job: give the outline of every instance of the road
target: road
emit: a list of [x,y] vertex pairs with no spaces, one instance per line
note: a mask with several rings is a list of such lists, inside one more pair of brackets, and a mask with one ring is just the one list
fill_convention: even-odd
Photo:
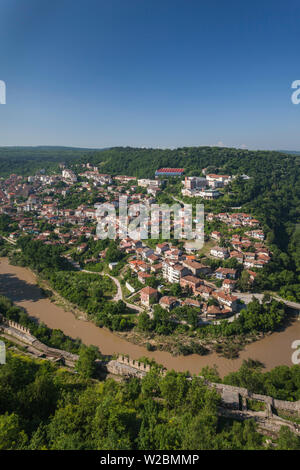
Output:
[[262,301],[264,294],[254,293],[240,293],[234,292],[233,295],[241,300],[246,304],[250,303],[252,301],[253,297],[257,298],[260,302]]
[[185,204],[184,201],[181,200],[172,195],[172,197],[171,195],[172,199],[179,203],[183,205]]
[[[264,294],[256,293],[238,293],[234,292],[233,295],[244,301],[246,305],[247,304],[252,301],[253,297],[257,298],[260,302],[261,302],[264,296]],[[300,313],[300,303],[289,301],[285,299],[282,298],[276,294],[270,294],[272,298],[276,299],[275,300],[283,302],[284,304],[293,309],[298,310],[299,310]]]
[[[250,303],[254,297],[258,299],[261,302],[264,296],[264,294],[256,293],[238,293],[234,292],[233,295],[241,300],[243,300],[246,305]],[[276,295],[274,295],[270,297],[272,297],[276,300],[282,302],[289,307],[293,309],[298,310],[300,315],[300,303],[293,302],[283,299]],[[233,322],[240,314],[240,312],[239,312],[226,319],[229,323]],[[224,320],[218,320],[213,322],[213,324],[219,324],[219,323]]]
[[299,314],[300,312],[300,303],[295,302],[291,301],[286,301],[288,300],[283,299],[277,295],[273,295],[273,296],[276,300],[284,302],[285,304],[291,308],[296,309],[294,310],[299,310]]
[[300,321],[293,321],[281,331],[266,336],[262,339],[246,346],[239,354],[239,358],[233,360],[224,358],[213,352],[209,355],[201,356],[194,354],[187,356],[172,356],[169,352],[160,350],[149,352],[143,347],[132,343],[105,328],[100,328],[84,318],[77,318],[72,311],[59,306],[43,295],[37,284],[36,276],[29,270],[23,267],[10,265],[7,258],[0,258],[0,294],[7,296],[19,306],[25,309],[28,315],[45,324],[51,329],[60,329],[67,335],[75,339],[79,338],[87,345],[96,345],[104,355],[121,354],[127,354],[134,359],[146,356],[167,368],[182,372],[189,370],[191,374],[199,374],[203,367],[217,364],[219,373],[223,377],[231,372],[237,371],[245,360],[250,358],[256,359],[265,364],[267,371],[279,365],[292,366],[292,355],[294,351],[291,346],[295,340],[300,339]]
[[111,300],[116,301],[122,300],[127,306],[129,308],[137,311],[140,312],[144,311],[144,309],[136,305],[129,303],[124,300],[121,285],[118,279],[115,277],[109,274],[105,274],[87,270],[83,269],[80,270],[83,272],[94,274],[105,275],[112,279],[115,284],[117,287],[117,292],[113,299]]
[[[124,300],[122,291],[120,283],[118,279],[113,276],[109,274],[104,274],[111,278],[115,283],[117,287],[117,293],[113,299],[114,301],[123,300],[128,307],[139,312],[145,311],[144,309],[136,305],[128,303]],[[250,303],[254,297],[258,299],[261,302],[265,294],[257,293],[244,293],[234,292],[233,295],[243,301],[246,305]],[[283,302],[284,304],[293,309],[298,310],[300,315],[300,303],[289,301],[282,298],[276,294],[271,296],[279,301]],[[229,323],[233,322],[239,315],[239,312],[226,319]],[[202,322],[208,324],[218,324],[223,320],[217,320],[213,321],[208,321]],[[95,274],[95,272],[81,269],[81,271],[90,273]]]
[[9,243],[13,245],[16,245],[16,241],[13,240],[9,238],[2,235],[2,238]]

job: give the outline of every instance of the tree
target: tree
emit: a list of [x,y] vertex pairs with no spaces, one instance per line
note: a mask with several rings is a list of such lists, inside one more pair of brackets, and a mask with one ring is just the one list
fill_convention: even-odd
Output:
[[138,328],[142,330],[143,331],[147,331],[151,330],[152,326],[152,324],[151,320],[149,316],[146,312],[141,312],[138,318]]
[[27,441],[27,437],[24,431],[21,429],[18,416],[14,413],[10,414],[6,413],[4,415],[0,415],[0,450],[6,450],[23,449]]
[[280,450],[300,450],[300,438],[293,433],[287,426],[283,426],[280,428],[279,437],[277,443],[277,449]]
[[108,248],[107,249],[106,253],[105,258],[108,263],[110,262],[114,262],[119,261],[123,258],[124,255],[123,254],[117,247],[116,242],[112,241],[111,241]]
[[214,444],[217,426],[218,419],[217,414],[215,410],[204,409],[200,413],[195,416],[191,416],[184,431],[183,440],[182,445],[183,449],[190,450],[209,450],[214,448]]
[[172,284],[172,285],[170,289],[171,294],[176,297],[180,296],[182,294],[182,290],[181,286],[177,283],[176,283]]
[[240,289],[244,292],[249,290],[250,286],[250,274],[245,270],[243,270],[240,278],[238,282]]
[[92,346],[88,347],[82,346],[80,349],[79,354],[79,358],[77,362],[75,367],[77,371],[82,377],[86,378],[90,378],[94,376],[96,370],[96,366],[95,361],[97,357],[97,348]]
[[169,408],[174,408],[181,405],[184,398],[187,392],[188,388],[188,384],[186,379],[186,375],[182,373],[176,373],[173,371],[167,373],[165,377],[161,380],[160,385],[161,396],[165,399],[167,404]]
[[217,369],[216,363],[213,367],[207,366],[203,367],[200,373],[200,376],[204,377],[207,380],[217,383],[221,382],[221,379]]

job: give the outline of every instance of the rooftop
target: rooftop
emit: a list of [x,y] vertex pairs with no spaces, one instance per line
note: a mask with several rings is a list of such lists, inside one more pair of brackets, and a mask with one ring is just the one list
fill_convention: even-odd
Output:
[[169,172],[180,173],[184,172],[184,168],[161,168],[157,170],[156,169],[156,173],[163,172]]

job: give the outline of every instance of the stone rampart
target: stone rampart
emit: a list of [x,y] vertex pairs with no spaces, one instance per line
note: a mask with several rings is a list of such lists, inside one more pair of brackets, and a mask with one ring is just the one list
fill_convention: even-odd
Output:
[[[0,326],[4,332],[28,344],[32,345],[38,350],[43,352],[47,356],[53,358],[60,358],[64,359],[65,363],[73,367],[78,359],[78,355],[61,350],[49,347],[39,341],[31,334],[29,329],[13,321],[6,319],[0,315]],[[282,410],[300,415],[300,401],[294,402],[279,400],[272,397],[254,393],[244,388],[218,383],[210,382],[199,376],[209,388],[214,388],[221,396],[229,393],[234,394],[238,394],[245,399],[251,399],[263,402],[277,410]],[[130,359],[129,357],[123,355],[119,355],[117,360],[112,360],[106,363],[99,361],[106,369],[109,372],[116,375],[143,377],[151,370],[151,366],[140,361]],[[190,376],[189,380],[193,380]]]
[[2,317],[2,323],[0,324],[0,328],[6,333],[9,335],[14,337],[24,342],[24,343],[31,344],[37,339],[32,335],[31,334],[29,329],[21,325],[16,322],[10,320],[6,320],[6,319]]
[[18,323],[11,320],[7,320],[7,324],[13,328],[19,331],[23,332],[23,333],[31,336],[30,330],[27,328],[19,324]]
[[274,398],[270,396],[263,395],[254,393],[244,388],[218,383],[213,383],[205,380],[206,385],[211,388],[215,388],[221,395],[226,392],[234,393],[238,393],[242,397],[259,401],[263,402],[269,405],[278,410],[283,410],[299,414],[300,410],[300,400],[295,402],[280,400]]
[[145,364],[142,362],[135,360],[133,360],[126,356],[120,355],[119,355],[117,360],[119,363],[127,365],[133,368],[143,372],[149,372],[151,368],[149,364]]

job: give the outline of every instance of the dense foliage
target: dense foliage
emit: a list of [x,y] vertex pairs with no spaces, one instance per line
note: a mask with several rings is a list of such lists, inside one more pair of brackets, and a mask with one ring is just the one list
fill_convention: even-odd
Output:
[[37,171],[41,169],[57,171],[59,163],[69,161],[89,154],[90,150],[86,149],[62,147],[53,147],[42,146],[38,147],[0,147],[0,172],[1,176],[7,176],[13,173],[24,176],[33,174]]
[[[68,449],[83,450],[87,449],[120,450],[132,449],[151,450],[166,450],[241,449],[261,449],[265,447],[264,438],[257,432],[255,423],[250,419],[242,423],[226,421],[218,416],[217,408],[220,399],[216,392],[208,389],[200,379],[186,380],[186,374],[170,372],[164,377],[154,369],[142,380],[135,378],[120,383],[109,379],[101,383],[92,382],[81,375],[75,375],[57,368],[46,361],[36,361],[8,352],[7,364],[0,366],[0,449],[54,449]],[[277,448],[299,449],[299,439],[288,430],[283,428],[277,441]]]
[[51,271],[48,278],[52,287],[72,303],[78,306],[89,314],[94,314],[101,310],[102,307],[106,300],[111,298],[116,290],[115,286],[108,277],[96,274],[92,274],[81,272]]
[[[225,320],[217,324],[213,324],[197,328],[198,335],[204,338],[209,336],[216,337],[227,337],[249,333],[274,331],[282,325],[286,318],[286,310],[284,304],[273,299],[272,301],[265,301],[261,304],[255,297],[247,306],[247,309],[242,309],[239,315],[233,321],[229,322]],[[139,328],[144,331],[154,331],[159,334],[170,334],[178,327],[178,323],[183,320],[187,323],[186,327],[187,331],[189,325],[196,330],[197,320],[196,309],[189,307],[177,307],[169,312],[159,306],[155,306],[153,320],[145,313],[139,316]]]
[[11,231],[15,230],[17,226],[17,224],[13,222],[11,218],[6,214],[1,214],[0,217],[0,233],[4,235],[8,235]]
[[98,326],[105,326],[113,330],[125,330],[130,328],[134,325],[127,317],[129,311],[125,303],[121,300],[114,302],[112,299],[116,291],[116,287],[109,277],[100,275],[81,272],[55,271],[50,271],[47,278],[50,283],[51,287],[69,301],[78,307],[89,315],[91,319],[95,321]]
[[22,250],[19,252],[15,252],[12,261],[16,261],[18,265],[29,266],[37,271],[56,270],[70,269],[72,268],[66,259],[61,256],[63,250],[60,246],[45,244],[41,241],[34,241],[28,236],[18,239],[18,247]]
[[268,395],[281,400],[296,401],[300,400],[300,365],[295,365],[289,368],[288,366],[278,366],[267,372],[263,372],[262,365],[256,361],[250,360],[244,361],[239,371],[228,374],[224,379],[223,383],[246,388],[250,391],[260,394]]

